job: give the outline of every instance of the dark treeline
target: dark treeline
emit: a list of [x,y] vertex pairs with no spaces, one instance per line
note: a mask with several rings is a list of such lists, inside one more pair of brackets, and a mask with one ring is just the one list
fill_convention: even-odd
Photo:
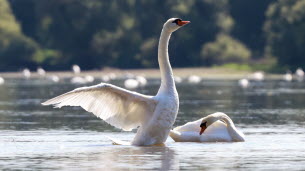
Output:
[[0,0],[0,71],[21,69],[26,66],[34,69],[38,66],[42,66],[50,70],[69,69],[72,64],[78,64],[85,69],[99,69],[105,67],[134,68],[157,67],[157,48],[158,40],[163,23],[169,18],[176,17],[191,21],[191,24],[175,33],[171,41],[169,50],[173,67],[209,66],[230,63],[246,64],[259,63],[268,65],[275,64],[280,67],[293,69],[297,67],[305,67],[305,0],[212,0],[167,0],[163,1],[147,0],[113,0],[109,1],[93,0],[62,0],[58,1],[42,0]]

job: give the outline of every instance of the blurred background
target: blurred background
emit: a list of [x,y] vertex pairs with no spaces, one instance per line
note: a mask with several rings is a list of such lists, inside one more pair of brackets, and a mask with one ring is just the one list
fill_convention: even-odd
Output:
[[296,69],[298,67],[305,67],[305,0],[211,0],[191,0],[185,1],[167,0],[163,1],[145,0],[127,0],[123,1],[117,0],[108,1],[92,0],[63,0],[59,1],[39,0],[0,0],[0,71],[16,71],[25,68],[35,69],[40,66],[48,70],[69,70],[72,64],[78,64],[84,70],[101,69],[105,67],[126,68],[157,68],[158,64],[156,59],[158,39],[164,22],[169,18],[176,17],[191,21],[191,24],[175,33],[171,40],[169,51],[173,67],[221,66],[252,70],[263,70],[269,72],[277,72]]

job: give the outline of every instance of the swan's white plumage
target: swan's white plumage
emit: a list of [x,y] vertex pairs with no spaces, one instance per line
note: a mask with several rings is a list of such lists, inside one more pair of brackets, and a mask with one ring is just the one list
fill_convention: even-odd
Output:
[[297,77],[304,77],[304,72],[302,68],[298,68],[295,73]]
[[243,88],[247,88],[249,85],[249,80],[244,78],[242,80],[241,78],[238,82],[239,86],[241,86]]
[[129,89],[135,89],[139,87],[139,82],[135,79],[130,78],[130,79],[125,80],[124,82],[124,86]]
[[136,76],[136,80],[138,81],[140,87],[142,87],[146,86],[147,82],[147,79],[143,76]]
[[84,109],[92,113],[98,117],[104,120],[108,123],[118,128],[129,131],[134,128],[141,125],[142,121],[150,117],[155,107],[155,103],[151,96],[147,96],[134,92],[129,91],[109,84],[102,83],[94,86],[78,88],[74,90],[54,98],[42,103],[44,105],[49,105],[53,104],[54,106],[59,108],[63,106],[80,106]]
[[113,80],[117,79],[117,75],[114,73],[109,73],[109,77],[112,81]]
[[44,77],[46,74],[46,72],[43,68],[39,67],[37,69],[37,74],[42,77]]
[[203,119],[201,119],[191,122],[186,123],[185,125],[179,126],[173,129],[174,131],[183,132],[191,132],[195,131],[198,132],[200,131],[200,127],[199,126],[202,120]]
[[60,80],[60,79],[57,75],[53,75],[49,77],[48,78],[48,79],[54,82],[59,82]]
[[[199,122],[191,124],[189,123],[177,129],[176,128],[172,131],[170,132],[170,136],[177,142],[228,142],[232,141],[232,139],[227,130],[226,126],[223,122],[219,121],[214,122],[213,124],[208,127],[202,135],[199,135],[200,129],[199,124],[200,126],[201,120],[198,120]],[[187,128],[183,127],[186,126]]]
[[250,75],[250,78],[254,80],[255,81],[263,81],[265,77],[265,76],[264,72],[260,71],[258,71],[254,72],[254,73]]
[[165,142],[177,116],[179,105],[179,100],[178,95],[174,81],[172,70],[169,60],[168,51],[168,45],[171,34],[185,24],[189,23],[189,21],[182,21],[181,19],[171,18],[164,24],[159,41],[158,52],[158,60],[160,68],[161,78],[161,83],[160,88],[156,96],[147,96],[108,84],[102,83],[101,84],[89,87],[82,87],[49,100],[43,103],[45,105],[55,105],[56,107],[69,106],[80,106],[86,110],[93,113],[97,116],[114,126],[126,130],[130,130],[139,126],[140,126],[135,137],[131,143],[133,145],[154,145],[161,144]]
[[178,76],[176,76],[174,77],[175,83],[181,83],[182,82],[182,78]]
[[110,81],[110,77],[107,75],[103,75],[101,78],[102,81],[105,82],[109,82]]
[[81,68],[77,65],[75,63],[72,67],[72,69],[74,73],[75,74],[79,74],[81,72]]
[[0,77],[0,86],[2,83],[3,85],[5,81],[4,78]]
[[283,75],[283,80],[288,82],[292,81],[293,77],[291,73],[289,72],[287,72],[287,73]]
[[194,84],[199,84],[197,83],[201,82],[201,77],[200,77],[196,75],[192,75],[188,77],[188,82]]
[[[207,127],[202,135],[199,134],[200,130],[200,125],[202,121],[202,119],[200,119],[195,121],[186,123],[185,125],[179,126],[171,130],[170,135],[173,140],[177,142],[225,142],[240,141],[244,141],[244,134],[236,129],[233,123],[229,124],[218,120],[213,123]],[[223,115],[228,116],[224,114],[219,112],[218,113],[210,114],[219,116]]]
[[86,75],[85,78],[86,82],[90,83],[94,81],[96,79],[94,77],[90,75]]
[[295,74],[297,81],[303,81],[304,79],[304,72],[302,68],[298,68],[295,73]]
[[31,73],[29,69],[25,68],[22,72],[23,76],[27,79],[29,79],[31,77]]
[[83,84],[87,83],[86,79],[82,77],[76,76],[74,77],[72,77],[70,81],[72,84]]

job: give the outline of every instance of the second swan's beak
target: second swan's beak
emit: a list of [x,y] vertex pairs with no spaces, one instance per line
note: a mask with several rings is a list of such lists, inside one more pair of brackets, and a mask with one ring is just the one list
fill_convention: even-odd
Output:
[[206,123],[208,122],[202,122],[200,125],[201,129],[199,134],[202,135],[202,134],[205,130],[207,128]]
[[206,127],[207,126],[202,126],[200,131],[200,135],[203,135],[201,134],[205,131]]
[[181,21],[179,20],[177,24],[180,26],[182,26],[190,23],[190,21]]

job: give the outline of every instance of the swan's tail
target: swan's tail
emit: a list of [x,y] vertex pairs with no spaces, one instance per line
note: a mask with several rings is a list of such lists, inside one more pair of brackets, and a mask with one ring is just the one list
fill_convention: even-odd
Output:
[[113,145],[131,145],[131,143],[129,142],[118,140],[107,136],[107,138],[111,140]]
[[180,132],[174,130],[170,130],[169,136],[175,141],[177,141],[175,142],[179,141],[181,134]]

